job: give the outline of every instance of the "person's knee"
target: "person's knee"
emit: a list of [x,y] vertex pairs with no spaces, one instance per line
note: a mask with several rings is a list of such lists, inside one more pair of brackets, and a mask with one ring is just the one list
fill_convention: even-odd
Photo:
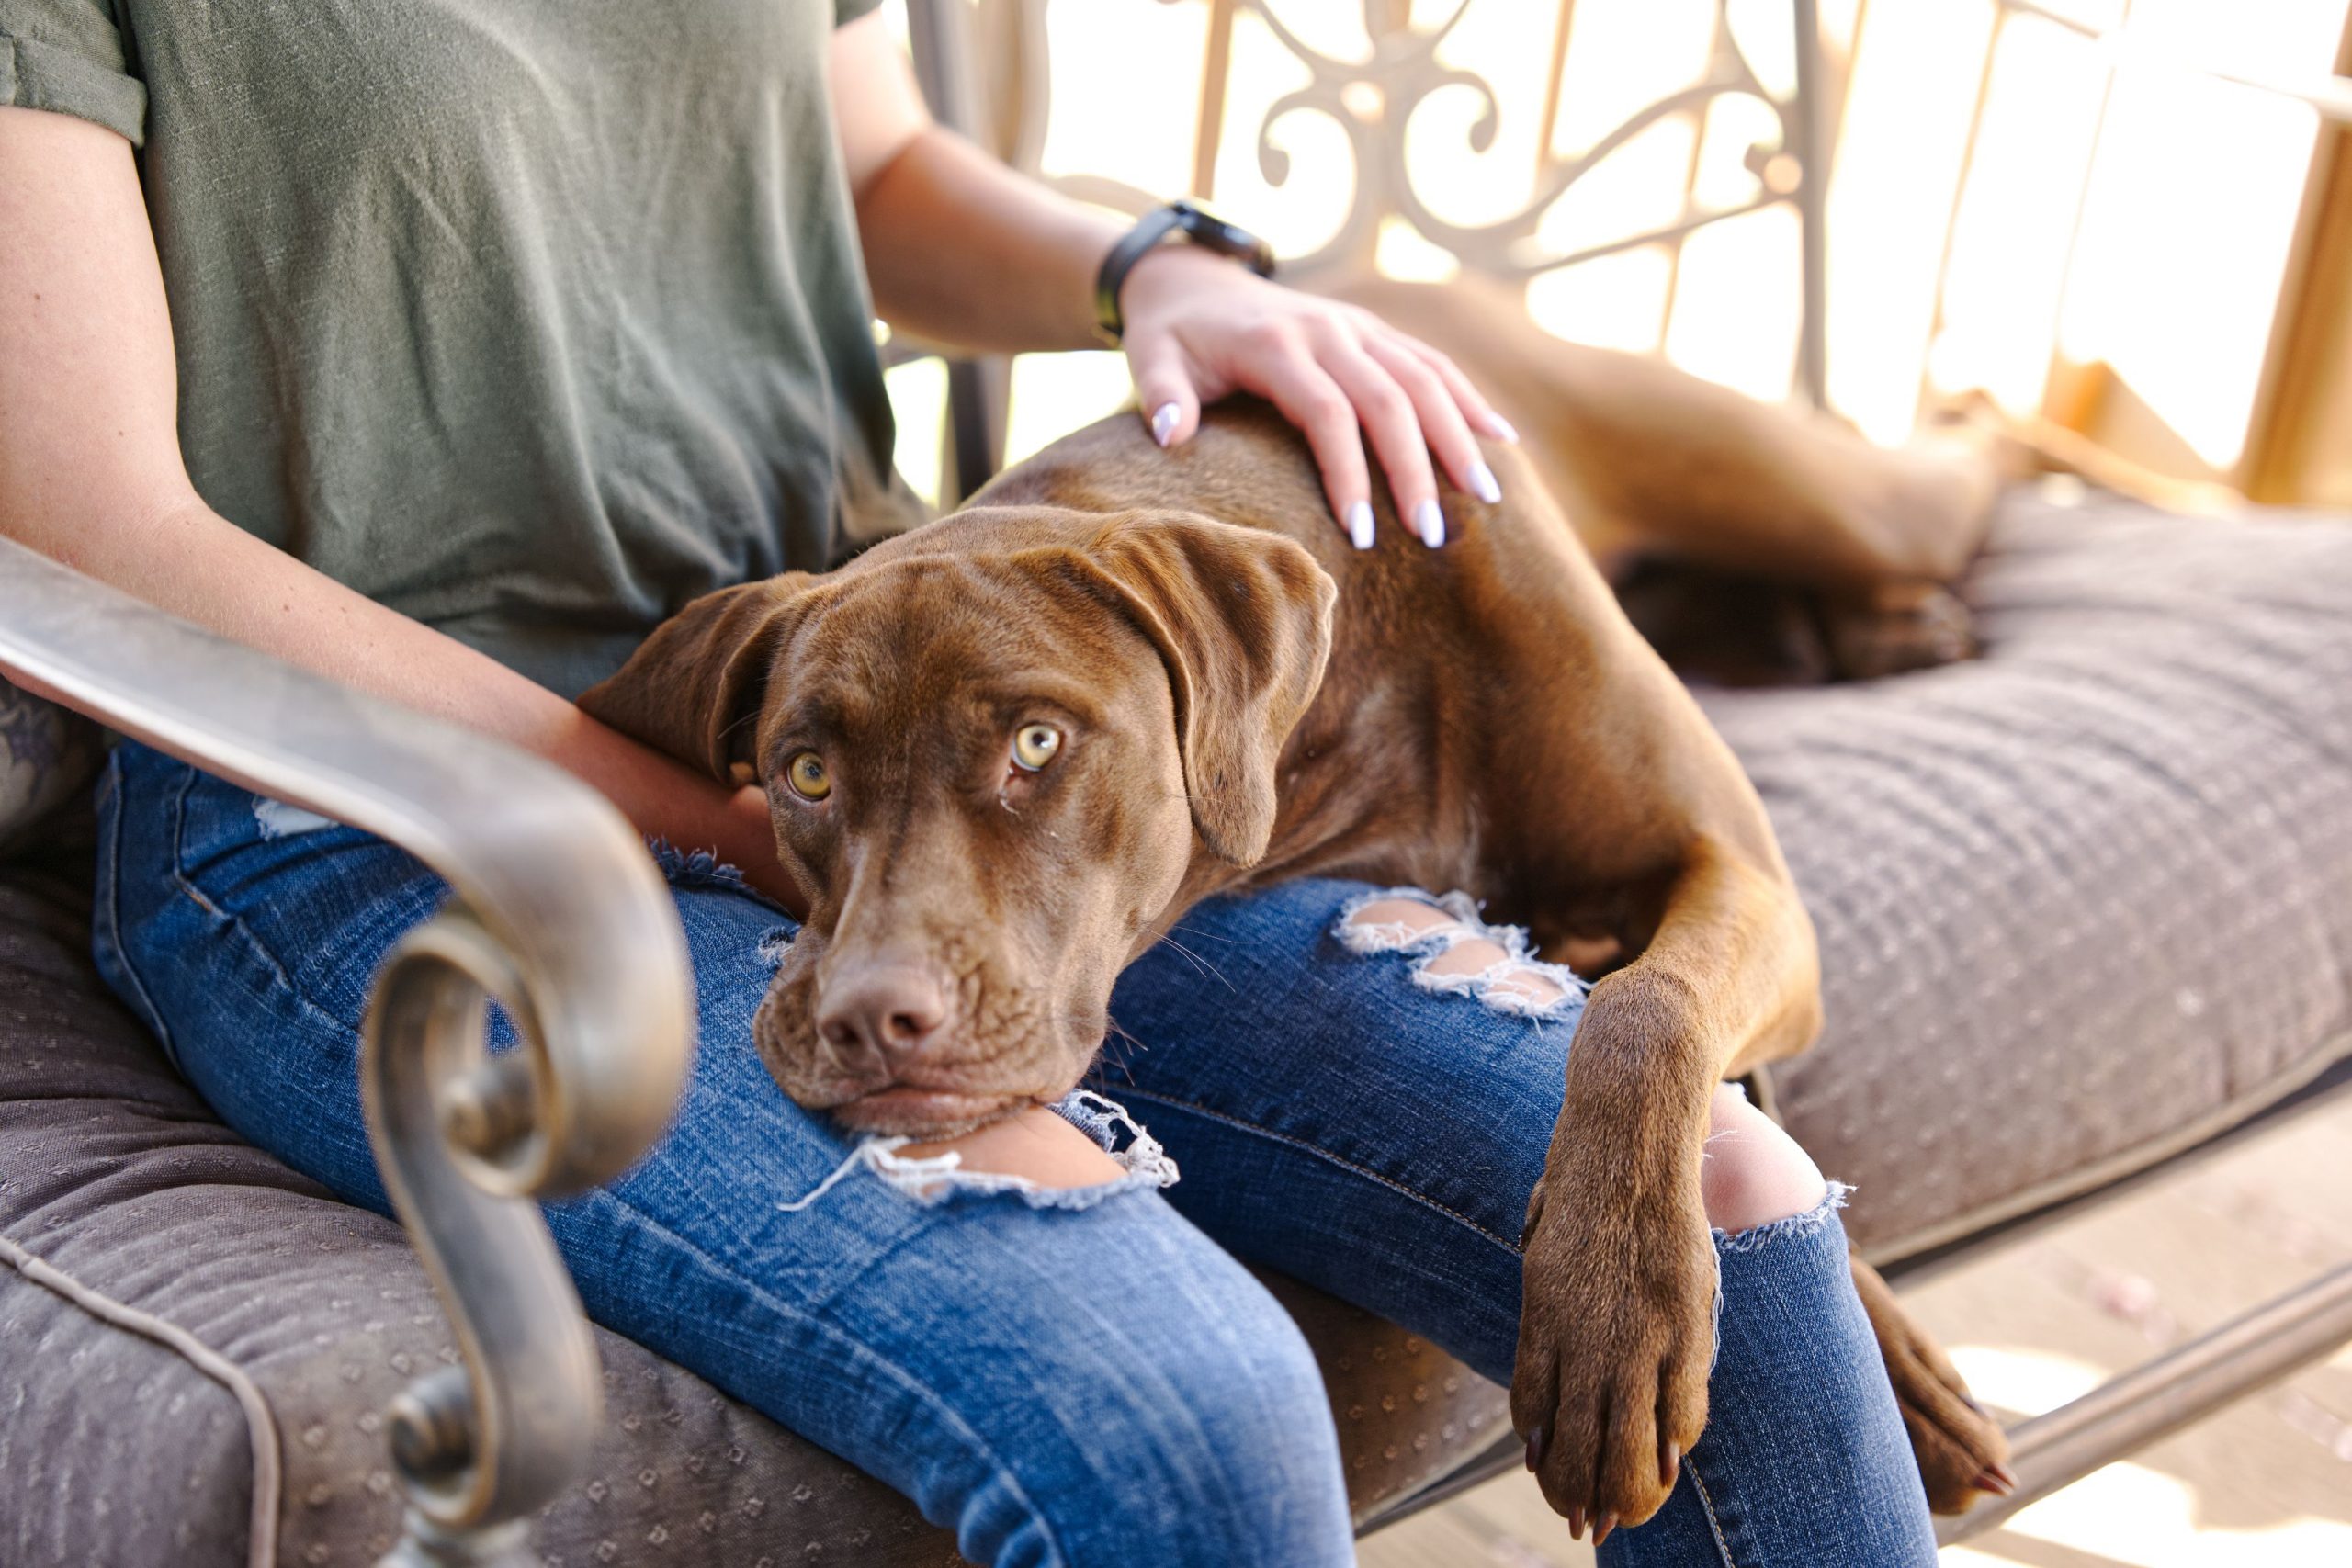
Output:
[[1812,1211],[1827,1198],[1827,1184],[1813,1160],[1798,1144],[1768,1117],[1752,1106],[1738,1089],[1726,1084],[1714,1092],[1702,1171],[1702,1200],[1710,1225],[1732,1235]]
[[1345,929],[1350,944],[1363,953],[1414,948],[1427,942],[1441,941],[1444,945],[1422,961],[1419,972],[1427,976],[1476,985],[1489,1000],[1510,1010],[1535,1011],[1555,1008],[1566,999],[1569,987],[1555,967],[1515,956],[1487,929],[1438,905],[1426,897],[1402,894],[1363,903],[1348,917]]
[[906,1146],[899,1152],[908,1158],[927,1159],[955,1152],[961,1171],[1019,1177],[1044,1188],[1073,1189],[1116,1181],[1127,1173],[1124,1167],[1091,1138],[1049,1107],[1035,1104],[1008,1118],[952,1138]]
[[1101,1398],[1090,1445],[1096,1452],[1095,1473],[1116,1481],[1091,1492],[1084,1505],[1097,1540],[1162,1543],[1169,1551],[1156,1561],[1230,1568],[1290,1568],[1349,1562],[1351,1534],[1339,1456],[1319,1369],[1298,1329],[1280,1305],[1252,1282],[1248,1292],[1224,1292],[1213,1309],[1180,1292],[1163,1312],[1139,1301],[1132,1362]]

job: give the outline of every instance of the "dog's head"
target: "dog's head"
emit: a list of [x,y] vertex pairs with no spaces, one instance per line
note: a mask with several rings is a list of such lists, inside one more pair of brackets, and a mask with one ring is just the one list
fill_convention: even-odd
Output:
[[880,547],[834,574],[788,576],[707,595],[661,627],[619,673],[581,699],[592,714],[718,777],[764,787],[782,863],[812,905],[753,1026],[763,1058],[791,1097],[862,1130],[942,1136],[1073,1087],[1102,1038],[1113,980],[1175,896],[1196,852],[1243,867],[1263,856],[1275,821],[1275,761],[1322,679],[1334,587],[1304,548],[1278,536],[1167,512],[1098,515],[1037,507],[967,511]]

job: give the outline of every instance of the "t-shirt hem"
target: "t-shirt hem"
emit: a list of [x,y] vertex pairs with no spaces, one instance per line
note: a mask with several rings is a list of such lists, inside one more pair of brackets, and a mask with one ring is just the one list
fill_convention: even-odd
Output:
[[147,94],[144,85],[133,77],[106,68],[72,52],[31,39],[0,35],[0,105],[74,115],[119,132],[136,147],[143,145]]

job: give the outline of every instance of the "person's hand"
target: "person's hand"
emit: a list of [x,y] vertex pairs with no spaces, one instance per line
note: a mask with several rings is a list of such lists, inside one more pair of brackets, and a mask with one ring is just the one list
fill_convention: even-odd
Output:
[[1176,446],[1196,432],[1202,404],[1239,390],[1264,396],[1306,434],[1318,464],[1333,514],[1359,549],[1372,547],[1374,528],[1364,435],[1380,460],[1400,516],[1432,548],[1447,536],[1431,462],[1432,453],[1459,488],[1491,503],[1500,497],[1495,477],[1480,455],[1473,429],[1507,442],[1517,436],[1449,358],[1364,310],[1281,288],[1221,257],[1187,246],[1167,246],[1148,254],[1130,272],[1121,291],[1125,344],[1143,414],[1161,446]]

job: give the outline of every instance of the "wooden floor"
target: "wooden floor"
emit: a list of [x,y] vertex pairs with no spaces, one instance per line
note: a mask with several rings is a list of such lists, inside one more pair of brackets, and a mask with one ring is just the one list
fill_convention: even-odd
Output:
[[[1948,1343],[1982,1400],[2009,1416],[2039,1412],[2329,1266],[2352,1258],[2352,1106],[2338,1104],[2234,1152],[1907,1292],[1914,1308]],[[2352,1568],[2352,1348],[2018,1515],[2001,1530],[1942,1555],[1947,1568]],[[1512,1474],[1364,1542],[1364,1568],[1569,1568],[1592,1562],[1522,1474]]]

